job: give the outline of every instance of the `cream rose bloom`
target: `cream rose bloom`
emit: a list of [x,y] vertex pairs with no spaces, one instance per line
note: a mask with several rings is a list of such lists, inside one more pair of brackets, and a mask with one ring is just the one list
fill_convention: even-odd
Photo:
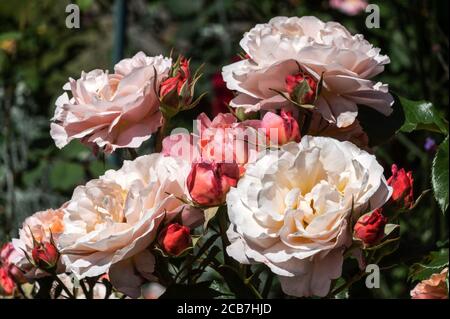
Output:
[[[31,216],[25,219],[19,232],[18,238],[12,239],[12,243],[17,253],[14,256],[12,262],[17,266],[24,271],[27,278],[32,279],[47,275],[47,274],[33,267],[26,255],[27,255],[31,258],[34,245],[33,238],[38,242],[50,242],[52,236],[55,243],[58,244],[59,239],[64,230],[64,226],[63,219],[64,213],[62,208],[56,210],[50,209],[43,211],[37,212]],[[62,270],[62,265],[60,264],[57,270]]]
[[289,295],[298,296],[324,296],[329,292],[331,280],[337,278],[341,275],[344,251],[352,242],[351,208],[354,207],[355,220],[364,210],[378,208],[390,198],[391,190],[383,175],[383,169],[373,156],[348,142],[340,142],[332,138],[304,136],[299,144],[295,143],[286,144],[278,152],[274,150],[262,156],[254,163],[249,164],[246,173],[240,180],[236,188],[232,188],[227,196],[228,212],[231,224],[227,232],[231,245],[227,247],[227,253],[241,263],[265,263],[279,278],[284,292]]
[[50,133],[57,147],[62,148],[74,139],[79,139],[85,144],[101,148],[109,154],[118,148],[137,148],[155,132],[161,126],[162,116],[159,110],[159,100],[155,89],[168,75],[171,65],[171,59],[162,56],[148,57],[142,52],[138,52],[132,59],[124,59],[115,65],[113,74],[97,69],[86,73],[82,71],[81,78],[77,80],[70,78],[64,89],[71,92],[72,98],[65,92],[56,101],[56,109],[52,121]]
[[239,93],[229,104],[234,107],[242,107],[249,111],[279,108],[288,102],[273,89],[286,93],[286,76],[297,74],[300,68],[317,82],[323,73],[323,88],[314,105],[326,120],[335,123],[339,127],[346,127],[353,123],[358,113],[357,104],[367,105],[387,116],[392,112],[393,97],[388,93],[388,86],[379,82],[375,83],[371,79],[384,70],[384,65],[390,62],[388,57],[380,54],[380,49],[372,46],[361,34],[353,35],[341,24],[334,22],[325,23],[315,17],[307,16],[299,18],[275,17],[265,24],[259,24],[245,34],[240,43],[248,58],[224,67],[222,74],[228,88]]
[[185,195],[185,181],[190,169],[189,164],[183,160],[170,157],[163,157],[160,153],[140,157],[133,161],[125,161],[123,167],[117,171],[109,170],[103,176],[75,189],[72,199],[68,203],[64,215],[65,230],[59,241],[63,259],[68,271],[72,272],[79,278],[98,276],[108,272],[112,284],[121,291],[136,298],[140,295],[140,285],[147,280],[154,280],[152,273],[154,269],[154,256],[147,249],[156,237],[160,224],[169,220],[179,213],[186,214],[189,210],[179,198]]

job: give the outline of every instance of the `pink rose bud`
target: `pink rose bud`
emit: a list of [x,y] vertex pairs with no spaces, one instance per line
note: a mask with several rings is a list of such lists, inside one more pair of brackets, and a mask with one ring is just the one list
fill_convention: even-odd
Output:
[[57,249],[53,243],[49,242],[44,242],[42,243],[36,243],[32,251],[32,257],[35,264],[40,268],[47,270],[52,270],[56,268],[58,261],[59,257],[59,253]]
[[363,241],[364,244],[368,245],[372,245],[378,241],[383,237],[384,233],[384,228],[387,222],[387,218],[382,214],[382,209],[377,209],[370,214],[366,214],[359,219],[354,227],[354,233],[355,237]]
[[12,295],[14,291],[14,289],[16,285],[12,276],[11,275],[7,266],[3,266],[1,267],[0,268],[0,294],[7,295]]
[[398,169],[397,165],[393,164],[391,169],[392,175],[387,181],[388,185],[389,185],[393,188],[393,192],[391,197],[391,201],[392,201],[401,207],[407,208],[411,208],[414,204],[413,191],[413,179],[411,171],[407,172],[402,168]]
[[[263,118],[261,122],[261,127],[265,129],[268,142],[269,145],[272,144],[282,145],[292,141],[299,142],[300,140],[300,132],[298,124],[296,120],[292,115],[292,112],[281,110],[280,115],[270,112],[266,113]],[[274,134],[273,129],[277,129],[277,136]],[[275,142],[273,140],[276,138]]]
[[[285,80],[286,84],[286,90],[289,94],[292,100],[300,104],[312,104],[315,100],[317,88],[317,83],[311,76],[304,74],[298,73],[300,74],[286,76]],[[300,90],[301,86],[307,84],[304,90]]]
[[158,241],[163,250],[170,255],[175,256],[180,254],[191,245],[191,241],[190,230],[188,227],[181,225],[177,223],[173,223],[164,228],[158,237]]
[[203,206],[216,206],[224,203],[226,195],[231,187],[235,187],[239,178],[239,166],[235,163],[226,163],[204,162],[199,163],[194,163],[187,179],[187,186],[192,200],[197,204]]

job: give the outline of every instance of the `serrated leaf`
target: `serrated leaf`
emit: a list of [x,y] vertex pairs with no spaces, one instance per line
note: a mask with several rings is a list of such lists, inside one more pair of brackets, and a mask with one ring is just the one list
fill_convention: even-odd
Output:
[[432,185],[435,197],[443,213],[445,213],[448,207],[449,199],[449,146],[448,135],[446,138],[440,145],[433,161],[432,170]]
[[430,253],[430,255],[425,258],[422,262],[415,264],[411,266],[410,271],[408,277],[410,280],[417,281],[428,279],[432,274],[440,272],[443,268],[448,267],[449,263],[449,252],[448,247],[447,249],[443,249],[439,251],[435,251]]
[[400,130],[404,132],[411,132],[415,130],[426,130],[443,133],[448,133],[448,124],[442,116],[438,112],[435,108],[432,103],[424,101],[414,101],[406,99],[402,97],[398,97],[398,100],[403,109],[405,117],[405,121]]

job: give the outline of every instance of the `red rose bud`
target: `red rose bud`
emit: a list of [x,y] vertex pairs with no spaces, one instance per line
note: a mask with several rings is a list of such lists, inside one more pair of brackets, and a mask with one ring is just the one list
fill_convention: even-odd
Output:
[[387,218],[382,214],[382,209],[377,209],[371,213],[362,216],[357,222],[354,227],[354,233],[355,237],[363,241],[364,244],[368,245],[372,245],[378,241],[383,237],[384,233],[384,228],[387,222]]
[[163,250],[170,255],[177,256],[189,247],[191,243],[190,229],[177,223],[173,223],[164,228],[158,237],[158,241]]
[[173,72],[173,75],[161,83],[160,92],[160,97],[164,97],[172,91],[176,92],[179,96],[184,84],[188,81],[190,77],[189,62],[185,57],[181,56],[180,55],[179,60],[175,65]]
[[168,78],[161,83],[159,91],[160,109],[165,118],[170,118],[176,115],[180,111],[190,109],[196,106],[199,102],[202,95],[194,101],[192,101],[194,94],[194,90],[196,82],[201,76],[198,71],[191,77],[189,62],[185,57],[180,56],[175,63],[174,63]]
[[298,124],[296,120],[292,115],[292,113],[282,110],[280,115],[270,112],[266,113],[263,118],[261,122],[261,127],[265,129],[268,142],[269,145],[272,144],[282,145],[292,141],[299,142],[300,140],[300,132]]
[[239,178],[239,166],[235,163],[224,163],[203,162],[199,163],[194,163],[187,179],[187,187],[193,201],[197,204],[203,206],[216,206],[224,203],[226,195],[231,187],[235,187]]
[[286,84],[286,90],[289,94],[292,100],[300,104],[312,104],[315,100],[317,88],[317,81],[310,76],[305,74],[299,73],[300,74],[286,76],[285,80]]
[[407,172],[402,168],[398,169],[397,165],[393,163],[391,170],[393,175],[387,180],[387,184],[393,188],[393,192],[391,197],[391,201],[397,204],[398,206],[406,208],[410,208],[414,205],[413,190],[413,179],[411,171]]
[[32,251],[32,257],[35,264],[40,268],[46,270],[51,270],[56,268],[59,257],[59,253],[57,249],[53,243],[49,242],[45,242],[43,243],[39,243],[35,244],[35,246]]

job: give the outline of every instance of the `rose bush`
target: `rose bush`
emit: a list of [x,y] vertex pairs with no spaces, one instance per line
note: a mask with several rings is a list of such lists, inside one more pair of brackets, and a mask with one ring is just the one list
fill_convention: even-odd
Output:
[[[378,147],[380,142],[388,142],[397,133],[398,142],[413,147],[415,156],[426,166],[429,161],[404,136],[416,128],[447,136],[439,146],[426,139],[427,152],[434,144],[431,185],[438,205],[444,213],[448,207],[448,124],[429,103],[396,98],[395,114],[391,114],[394,100],[385,84],[373,80],[390,60],[360,34],[352,35],[342,24],[307,17],[275,17],[265,24],[257,25],[244,35],[240,43],[246,54],[238,61],[223,68],[224,83],[216,69],[213,76],[216,95],[209,110],[185,112],[197,106],[207,106],[194,87],[202,75],[200,71],[191,72],[191,61],[180,54],[176,62],[162,56],[149,57],[141,52],[116,64],[113,72],[96,69],[69,81],[57,101],[50,134],[60,149],[76,138],[90,147],[103,169],[91,164],[89,151],[78,155],[77,145],[63,153],[71,162],[68,170],[61,169],[57,161],[50,175],[53,181],[77,180],[78,185],[60,208],[40,211],[25,219],[15,238],[3,245],[0,251],[0,295],[25,298],[182,298],[353,297],[352,285],[368,275],[367,265],[377,265],[381,269],[401,267],[399,273],[417,286],[412,290],[405,284],[401,287],[414,299],[448,299],[448,241],[432,242],[437,250],[422,259],[401,248],[402,256],[396,255],[398,248],[418,226],[410,217],[428,191],[418,192],[425,184],[394,162],[388,148]],[[366,2],[330,1],[330,5],[352,16],[367,6]],[[192,131],[186,130],[185,115],[197,116]],[[34,180],[36,171],[15,174],[27,181]],[[384,167],[391,165],[391,175],[386,181]],[[8,171],[4,180],[9,184],[13,171]],[[177,124],[185,127],[168,134]],[[52,149],[38,155],[51,157]],[[443,230],[436,238],[445,239],[445,226]],[[86,173],[78,179],[77,168]],[[360,109],[361,104],[375,109]],[[439,227],[439,217],[432,221]],[[10,196],[22,196],[19,191]]]

